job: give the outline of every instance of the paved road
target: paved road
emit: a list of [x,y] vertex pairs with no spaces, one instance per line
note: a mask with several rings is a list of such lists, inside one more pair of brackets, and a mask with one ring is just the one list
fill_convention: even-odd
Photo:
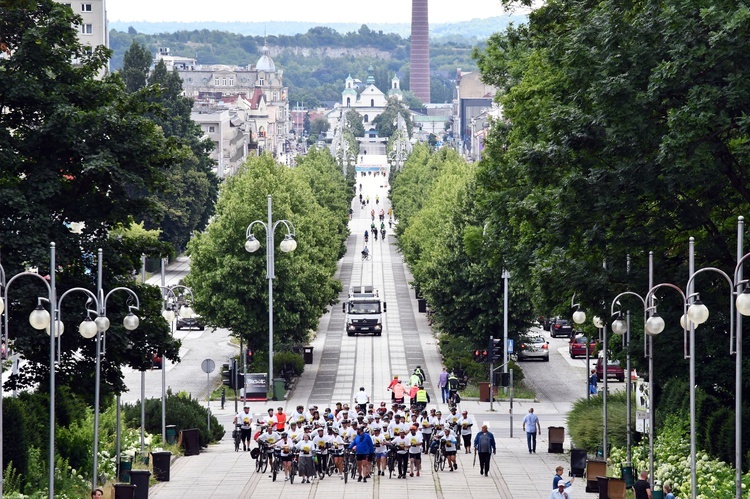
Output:
[[[492,412],[487,402],[463,401],[460,407],[473,415],[477,423],[488,423],[497,440],[498,453],[493,460],[490,477],[481,477],[472,462],[472,456],[460,454],[458,472],[432,472],[430,458],[425,459],[423,476],[400,480],[377,477],[366,484],[351,482],[345,485],[333,476],[309,485],[272,482],[266,475],[254,473],[254,462],[247,452],[234,452],[229,435],[197,456],[179,458],[173,463],[171,481],[151,487],[150,496],[160,498],[228,497],[340,498],[357,497],[443,497],[547,498],[551,489],[551,478],[557,465],[568,466],[568,455],[547,453],[547,426],[565,426],[564,415],[578,390],[577,383],[565,382],[566,378],[578,376],[583,387],[584,367],[570,364],[554,350],[550,363],[523,363],[525,369],[540,393],[539,401],[515,400],[511,414],[509,401],[496,402]],[[297,405],[331,407],[336,402],[351,402],[355,392],[363,385],[376,403],[390,398],[385,386],[395,373],[405,377],[417,364],[425,368],[432,404],[447,413],[447,406],[440,403],[437,382],[442,366],[436,339],[423,314],[418,313],[417,302],[408,284],[411,278],[391,236],[369,244],[373,260],[362,263],[360,252],[364,244],[363,232],[370,224],[369,212],[377,193],[384,209],[388,208],[383,177],[368,176],[361,181],[371,199],[371,207],[363,211],[354,203],[354,219],[350,222],[351,234],[347,242],[348,252],[339,264],[337,276],[344,284],[343,299],[350,284],[373,284],[381,290],[388,305],[383,335],[350,337],[344,334],[344,318],[340,305],[336,305],[321,319],[317,335],[312,342],[315,362],[307,367],[293,392],[285,402],[248,402],[254,415],[281,404],[290,413]],[[543,431],[535,454],[529,454],[521,424],[522,419],[532,405],[540,418]],[[223,410],[214,409],[214,413],[228,429],[233,415],[231,403]],[[571,491],[574,496],[585,496],[580,480]]]

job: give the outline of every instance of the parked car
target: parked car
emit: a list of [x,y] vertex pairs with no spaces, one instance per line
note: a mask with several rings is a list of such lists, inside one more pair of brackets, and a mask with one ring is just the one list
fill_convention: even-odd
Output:
[[[577,334],[569,343],[569,354],[571,358],[582,357],[586,357],[586,344],[587,338],[581,334]],[[596,339],[593,338],[589,340],[589,356],[593,357],[598,343]]]
[[555,320],[551,320],[550,325],[549,331],[551,336],[555,338],[559,336],[564,336],[573,337],[573,327],[568,320],[557,318],[553,319]]
[[[617,381],[621,382],[625,382],[625,375],[624,370],[621,366],[619,360],[615,360],[608,357],[607,362],[607,378],[616,378]],[[597,361],[596,368],[596,375],[599,380],[603,380],[602,362],[603,358],[600,356]]]
[[157,354],[153,354],[151,368],[154,369],[162,369],[162,357]]
[[534,358],[541,359],[547,363],[549,360],[549,344],[542,335],[523,335],[519,338],[518,347],[518,361]]

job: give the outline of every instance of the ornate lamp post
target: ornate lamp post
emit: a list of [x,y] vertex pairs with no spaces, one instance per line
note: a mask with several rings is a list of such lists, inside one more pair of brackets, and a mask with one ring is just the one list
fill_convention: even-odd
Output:
[[292,223],[287,220],[278,220],[274,223],[272,219],[272,196],[268,195],[267,223],[260,220],[256,220],[250,223],[246,230],[246,238],[245,247],[246,251],[252,253],[256,251],[260,248],[260,243],[255,237],[252,230],[255,225],[261,225],[264,229],[266,233],[266,275],[268,282],[269,328],[269,335],[268,339],[269,345],[268,355],[269,371],[269,385],[272,383],[273,377],[273,280],[275,276],[274,245],[274,234],[276,229],[279,224],[283,224],[286,229],[286,234],[283,240],[280,244],[281,251],[286,253],[294,251],[297,246],[295,229]]

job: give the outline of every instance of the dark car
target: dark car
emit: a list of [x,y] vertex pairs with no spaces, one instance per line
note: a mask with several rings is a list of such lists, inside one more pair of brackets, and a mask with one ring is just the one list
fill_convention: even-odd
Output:
[[557,318],[550,322],[550,326],[549,330],[551,336],[555,338],[559,336],[563,336],[572,337],[573,333],[573,327],[568,320]]
[[162,369],[162,357],[157,354],[153,354],[152,359],[152,363],[151,368],[154,369]]
[[[587,339],[584,335],[578,334],[569,342],[569,354],[571,358],[582,357],[586,357],[586,343]],[[597,344],[598,343],[596,339],[589,339],[589,356],[592,357],[596,350]]]
[[176,330],[189,329],[195,329],[203,331],[205,327],[200,317],[194,316],[189,318],[185,318],[178,316],[176,322]]
[[543,336],[536,334],[531,334],[527,335],[523,335],[519,338],[518,347],[518,361],[535,358],[548,362],[549,360],[549,345]]
[[[620,382],[624,382],[625,375],[624,370],[621,366],[619,361],[612,359],[608,358],[607,363],[607,378],[616,378],[616,380]],[[602,357],[599,357],[597,362],[596,369],[596,375],[599,380],[603,380],[602,365]]]

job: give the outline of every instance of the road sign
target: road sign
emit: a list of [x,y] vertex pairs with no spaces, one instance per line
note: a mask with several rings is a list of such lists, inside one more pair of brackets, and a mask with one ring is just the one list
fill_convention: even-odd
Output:
[[202,362],[201,367],[204,373],[210,373],[214,371],[215,367],[215,362],[211,359],[204,359]]
[[508,354],[513,354],[514,352],[514,340],[512,339],[508,339],[507,348]]

